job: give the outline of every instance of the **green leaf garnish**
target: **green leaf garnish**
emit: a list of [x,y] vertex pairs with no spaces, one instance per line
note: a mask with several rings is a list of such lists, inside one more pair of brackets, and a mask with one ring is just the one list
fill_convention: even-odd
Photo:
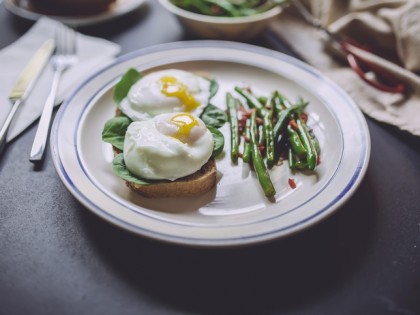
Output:
[[216,106],[211,104],[208,104],[204,109],[200,117],[206,125],[206,126],[210,126],[215,128],[219,128],[221,127],[225,124],[227,120],[227,116],[225,112],[223,110]]
[[210,93],[209,100],[214,97],[217,93],[219,88],[218,82],[216,80],[212,79],[210,81],[210,91],[209,89]]
[[123,116],[117,116],[110,119],[105,123],[102,133],[102,139],[103,141],[111,144],[117,148],[123,150],[125,134],[128,127],[131,124],[132,120],[126,116],[122,115]]
[[130,89],[138,80],[142,78],[143,75],[135,69],[130,67],[115,86],[113,97],[114,102],[116,103],[118,107],[121,102],[127,95]]
[[142,179],[137,177],[128,170],[124,161],[123,154],[124,153],[119,153],[121,154],[116,155],[112,163],[112,168],[115,174],[119,176],[121,178],[125,180],[136,184],[143,185],[147,185],[159,183],[168,182],[169,181],[163,180],[152,180]]
[[212,133],[213,137],[214,145],[213,150],[212,157],[215,157],[219,155],[223,150],[225,141],[222,132],[216,128],[215,128],[211,126],[207,126],[208,130]]

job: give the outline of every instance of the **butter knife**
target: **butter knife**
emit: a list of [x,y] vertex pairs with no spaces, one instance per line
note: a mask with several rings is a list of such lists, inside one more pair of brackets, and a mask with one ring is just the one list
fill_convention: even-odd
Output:
[[45,41],[28,63],[18,78],[9,96],[9,100],[12,102],[12,107],[0,131],[0,154],[2,153],[6,145],[7,134],[12,121],[19,107],[25,100],[33,88],[36,81],[49,59],[54,49],[54,39],[50,39]]

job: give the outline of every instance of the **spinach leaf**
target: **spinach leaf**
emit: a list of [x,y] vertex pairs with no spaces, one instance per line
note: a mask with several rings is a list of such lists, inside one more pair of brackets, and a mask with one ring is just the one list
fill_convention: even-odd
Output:
[[156,183],[158,181],[149,181],[142,179],[139,178],[132,174],[127,168],[124,161],[123,154],[124,153],[119,153],[121,154],[116,155],[112,163],[112,168],[115,174],[119,176],[121,178],[125,180],[136,184],[145,185]]
[[103,141],[111,144],[117,148],[123,151],[124,140],[126,131],[128,127],[131,123],[131,119],[126,116],[117,116],[108,120],[105,124],[102,133],[102,139]]
[[210,82],[210,93],[209,100],[215,96],[217,94],[219,86],[217,81],[213,79],[211,79]]
[[116,103],[118,107],[121,102],[127,95],[132,85],[134,85],[138,80],[142,78],[143,75],[135,69],[130,67],[122,77],[115,87],[113,97],[114,102]]
[[224,145],[224,137],[221,131],[220,131],[216,128],[209,126],[207,126],[208,130],[212,133],[213,137],[214,145],[212,156],[212,157],[216,157],[217,156],[223,151]]
[[226,122],[227,120],[227,116],[225,112],[223,110],[216,106],[211,104],[208,104],[204,109],[200,116],[200,117],[206,125],[211,127],[218,128],[222,127]]

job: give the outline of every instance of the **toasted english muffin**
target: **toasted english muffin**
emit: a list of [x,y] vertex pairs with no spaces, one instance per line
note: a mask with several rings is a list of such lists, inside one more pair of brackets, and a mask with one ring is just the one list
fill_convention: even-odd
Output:
[[[151,198],[163,198],[186,197],[191,197],[203,194],[211,190],[216,184],[217,167],[214,158],[210,158],[208,162],[203,165],[201,169],[192,174],[173,181],[164,181],[154,184],[142,185],[125,180],[124,179],[126,186],[136,193],[144,197]],[[122,152],[122,151],[113,146],[114,156]]]
[[216,184],[216,176],[217,172],[216,163],[212,157],[200,170],[188,176],[180,178],[174,181],[157,183],[158,184],[141,185],[126,181],[126,184],[131,190],[144,197],[151,198],[187,197],[191,197],[201,195],[211,190]]

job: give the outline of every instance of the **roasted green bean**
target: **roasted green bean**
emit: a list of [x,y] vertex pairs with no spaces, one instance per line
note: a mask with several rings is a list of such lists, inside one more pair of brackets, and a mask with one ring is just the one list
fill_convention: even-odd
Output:
[[228,112],[228,117],[230,126],[231,152],[230,151],[231,161],[237,165],[238,160],[239,150],[239,136],[238,115],[237,113],[239,105],[239,101],[233,97],[231,93],[226,93],[226,100]]
[[250,118],[250,136],[251,150],[252,162],[260,184],[263,190],[265,195],[269,198],[273,197],[277,193],[270,178],[269,174],[262,157],[259,149],[257,137],[256,111],[253,111]]

